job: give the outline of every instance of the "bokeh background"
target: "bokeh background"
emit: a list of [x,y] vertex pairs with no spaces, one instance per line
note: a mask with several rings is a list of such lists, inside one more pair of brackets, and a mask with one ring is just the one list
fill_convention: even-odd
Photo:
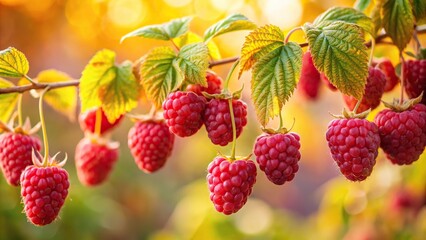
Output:
[[[309,101],[297,91],[284,108],[285,125],[301,135],[301,154],[300,169],[293,181],[280,186],[272,185],[260,170],[252,195],[244,208],[232,216],[225,216],[216,212],[210,200],[205,178],[207,165],[219,151],[229,155],[230,147],[219,147],[211,144],[204,128],[191,138],[177,138],[172,156],[162,170],[154,174],[145,174],[138,169],[127,146],[127,132],[133,123],[127,118],[112,134],[111,138],[121,143],[119,159],[108,181],[100,187],[90,188],[82,186],[76,176],[74,161],[75,146],[83,136],[78,124],[46,107],[48,132],[51,152],[68,152],[70,159],[65,167],[70,174],[70,194],[57,221],[46,227],[35,227],[27,222],[20,199],[19,188],[11,187],[0,177],[0,239],[152,239],[156,240],[181,239],[411,239],[424,239],[426,231],[426,153],[412,166],[401,167],[390,164],[381,151],[372,175],[362,183],[350,183],[340,173],[329,153],[325,138],[325,132],[332,113],[338,114],[344,106],[339,93],[332,92],[322,86],[318,101]],[[195,16],[189,28],[200,35],[207,27],[231,13],[241,13],[260,26],[271,23],[277,25],[285,32],[308,21],[313,21],[318,14],[333,6],[352,6],[354,1],[340,0],[158,0],[0,0],[0,50],[12,46],[25,53],[30,63],[30,76],[36,76],[40,71],[53,68],[67,73],[77,80],[90,58],[101,49],[106,48],[116,51],[118,61],[135,60],[148,52],[151,47],[170,44],[162,41],[134,38],[119,43],[121,36],[144,25],[162,23],[174,18],[190,15]],[[243,99],[249,104],[249,122],[238,141],[237,155],[250,155],[255,138],[261,133],[249,95],[250,73],[245,73],[241,80],[232,79],[231,88],[235,91],[245,84]],[[248,31],[225,34],[215,39],[223,58],[238,56]],[[24,98],[24,114],[38,122],[37,101],[25,93]],[[394,64],[398,62],[396,49],[388,45],[379,45],[374,52],[376,57],[388,56]],[[230,64],[213,68],[224,79]],[[133,113],[147,113],[150,106],[142,103]],[[399,94],[400,88],[384,96],[384,100],[390,101]],[[302,32],[292,34],[292,41],[305,42]],[[370,120],[383,106],[369,115]],[[278,123],[272,122],[270,127],[276,127]],[[420,39],[425,47],[425,37]]]

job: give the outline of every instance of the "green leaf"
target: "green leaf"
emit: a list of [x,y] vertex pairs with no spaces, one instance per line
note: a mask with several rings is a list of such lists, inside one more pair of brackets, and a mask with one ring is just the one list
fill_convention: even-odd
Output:
[[320,26],[316,26],[305,24],[303,28],[306,34],[311,51],[314,64],[319,71],[324,72],[327,78],[344,94],[353,96],[357,99],[361,99],[364,93],[364,89],[368,72],[368,53],[359,27],[353,24],[339,21],[333,22],[325,22]]
[[102,107],[106,115],[109,122],[113,122],[121,115],[136,107],[139,95],[139,86],[132,72],[132,66],[130,62],[126,62],[118,66],[115,65],[115,58],[116,54],[113,51],[104,49],[96,53],[84,70],[80,82],[80,98],[82,105],[82,112],[94,107]]
[[244,71],[248,70],[263,56],[267,54],[277,48],[282,46],[284,39],[284,35],[278,26],[271,25],[267,25],[256,29],[249,34],[246,38],[243,46],[241,52],[240,67],[239,78]]
[[371,1],[372,0],[357,0],[354,4],[354,8],[357,10],[362,12],[363,11],[370,5]]
[[[0,94],[0,121],[4,123],[8,122],[10,117],[14,110],[17,103],[19,97],[19,93],[9,93],[5,94]],[[7,88],[12,87],[15,85],[14,84],[4,79],[0,78],[0,88]]]
[[383,6],[383,25],[387,33],[391,38],[393,42],[399,49],[401,51],[406,47],[412,36],[414,29],[414,17],[411,5],[409,0],[387,0]]
[[374,31],[374,26],[372,20],[367,16],[363,13],[359,11],[352,8],[342,7],[333,7],[328,10],[320,15],[315,19],[314,24],[318,26],[324,22],[335,21],[341,21],[349,23],[357,24],[367,32],[372,34],[374,36],[375,32]]
[[[77,90],[75,86],[66,87],[57,89],[53,89],[46,93],[43,100],[52,107],[52,108],[68,117],[70,120],[74,120],[76,111],[77,101]],[[71,80],[71,77],[64,73],[53,69],[51,70],[46,70],[39,73],[36,79],[40,83],[47,83],[62,82]]]
[[169,47],[158,47],[153,49],[147,54],[140,67],[140,72],[143,86],[146,92],[148,99],[152,100],[156,107],[160,108],[163,102],[169,93],[177,89],[183,83],[184,76],[177,63],[177,57],[174,51]]
[[206,72],[209,64],[208,61],[208,50],[206,44],[202,43],[196,43],[192,44],[186,45],[182,47],[178,55],[177,63],[180,69],[184,75],[187,83],[195,84],[199,84],[203,86],[207,86],[206,76]]
[[377,33],[382,29],[383,25],[382,18],[383,18],[382,14],[383,0],[379,1],[377,1],[372,10],[370,15],[374,26],[374,36],[377,36]]
[[[180,48],[184,46],[192,43],[196,43],[203,42],[203,38],[197,34],[193,32],[190,31],[185,34],[175,39],[174,40],[175,44]],[[218,60],[216,59],[221,59],[221,55],[218,47],[215,43],[214,41],[209,41],[207,44],[209,54],[213,59]]]
[[29,68],[29,64],[27,59],[23,53],[16,49],[12,47],[7,48],[7,49],[0,51],[0,76],[9,77],[21,77],[25,76],[28,72]]
[[424,0],[413,0],[413,10],[416,21],[418,23],[426,20],[426,1]]
[[188,32],[189,24],[193,17],[185,17],[183,18],[175,19],[163,24],[158,24],[145,26],[141,28],[135,30],[127,34],[121,38],[121,42],[128,38],[133,37],[141,37],[154,39],[165,40],[170,40],[174,38],[178,37]]
[[268,123],[269,119],[279,115],[283,105],[293,93],[300,75],[303,51],[297,43],[291,42],[275,49],[261,58],[253,67],[252,90],[252,97],[258,118],[261,124],[264,126]]
[[204,34],[204,42],[208,42],[209,41],[213,38],[226,33],[234,31],[245,30],[251,30],[256,28],[257,26],[246,17],[244,15],[240,14],[233,14],[219,21],[207,29]]

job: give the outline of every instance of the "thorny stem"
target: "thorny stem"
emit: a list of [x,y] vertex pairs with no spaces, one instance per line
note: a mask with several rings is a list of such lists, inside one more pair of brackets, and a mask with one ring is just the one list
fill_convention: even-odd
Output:
[[47,87],[46,87],[41,94],[39,100],[39,111],[41,126],[42,126],[43,140],[44,145],[45,153],[43,160],[43,164],[42,164],[45,168],[48,164],[49,152],[49,148],[47,135],[46,126],[44,118],[43,109],[43,98],[45,94],[51,88]]
[[230,79],[232,75],[239,63],[239,59],[237,59],[232,66],[227,76],[225,81],[224,88],[225,91],[228,90],[229,84]]
[[405,66],[404,67],[405,63],[405,62],[402,52],[400,52],[400,56],[401,66],[401,83],[400,100],[400,104],[403,104],[404,100],[404,94],[405,78],[405,72],[404,74]]
[[293,33],[299,30],[303,30],[302,29],[301,27],[297,27],[289,31],[284,41],[284,44],[287,44],[290,37]]
[[100,136],[101,135],[102,119],[102,109],[103,108],[99,107],[96,112],[95,121],[95,127],[94,131],[97,136]]
[[22,110],[22,96],[23,98],[22,94],[19,94],[18,101],[18,123],[20,127],[21,127],[23,123]]
[[236,144],[236,128],[235,119],[232,102],[233,102],[233,99],[231,97],[229,100],[228,98],[228,103],[230,112],[232,127],[232,134],[233,138],[231,154],[230,158],[231,160],[235,160]]

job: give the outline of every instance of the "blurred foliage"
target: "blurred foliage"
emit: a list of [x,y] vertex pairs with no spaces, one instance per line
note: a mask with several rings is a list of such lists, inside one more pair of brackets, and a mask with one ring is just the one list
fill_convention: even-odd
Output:
[[[46,227],[35,227],[25,220],[18,188],[9,187],[4,179],[0,177],[0,239],[152,239],[157,240],[182,239],[422,239],[426,234],[426,166],[426,153],[412,166],[397,167],[393,165],[380,153],[372,175],[364,183],[351,183],[341,176],[329,153],[325,138],[326,125],[332,118],[328,113],[339,113],[343,105],[340,94],[330,92],[323,87],[319,101],[309,102],[296,92],[284,107],[284,121],[289,128],[295,120],[293,131],[300,133],[302,143],[300,169],[294,180],[282,186],[273,186],[260,171],[254,190],[245,207],[237,214],[226,216],[216,213],[210,201],[205,181],[206,167],[218,152],[229,153],[229,147],[220,148],[211,144],[204,129],[191,138],[177,138],[172,156],[162,170],[150,176],[138,170],[127,147],[127,132],[132,124],[128,119],[112,134],[112,138],[120,142],[120,158],[109,180],[100,187],[88,188],[78,183],[73,160],[75,146],[83,134],[76,123],[48,108],[47,114],[47,128],[52,152],[61,151],[70,155],[66,168],[70,174],[70,194],[64,206],[59,220]],[[31,65],[29,76],[35,76],[43,70],[53,68],[64,72],[77,79],[92,55],[101,49],[108,48],[117,52],[117,61],[136,60],[151,48],[159,45],[159,41],[133,38],[119,44],[122,35],[144,25],[164,22],[191,14],[195,19],[190,27],[200,36],[208,26],[231,13],[241,13],[260,26],[271,22],[286,31],[313,19],[330,6],[352,6],[354,1],[344,0],[323,1],[317,0],[164,0],[160,1],[136,0],[0,0],[0,50],[12,46],[25,53]],[[253,143],[260,131],[246,86],[243,98],[249,105],[249,123],[238,141],[237,151],[240,156],[252,153]],[[246,32],[239,32],[218,37],[215,41],[222,57],[239,55]],[[38,118],[37,104],[27,93],[24,97],[24,113],[36,122]],[[375,52],[376,57],[389,56],[393,63],[398,63],[397,49],[386,45],[379,45]],[[245,73],[240,81],[233,80],[231,89],[238,89],[243,82],[249,86],[250,73]],[[213,68],[223,79],[229,66],[225,65]],[[388,101],[397,96],[400,89],[396,88],[384,97]],[[150,107],[143,104],[135,112],[146,113]],[[305,42],[300,32],[293,35],[295,41]],[[371,121],[380,109],[376,109],[369,117]],[[425,46],[425,37],[420,39]]]

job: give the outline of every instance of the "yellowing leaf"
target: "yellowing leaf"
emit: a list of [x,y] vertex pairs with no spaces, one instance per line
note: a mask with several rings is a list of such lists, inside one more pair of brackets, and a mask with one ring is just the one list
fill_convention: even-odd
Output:
[[204,42],[208,42],[209,41],[213,38],[215,37],[229,32],[243,30],[249,30],[254,29],[256,28],[256,24],[255,24],[249,20],[248,19],[248,18],[241,14],[233,14],[216,23],[207,29],[204,34]]
[[253,67],[252,90],[252,97],[257,115],[260,122],[264,127],[271,118],[279,115],[283,105],[293,93],[300,75],[303,51],[297,43],[291,42],[275,49],[261,58]]
[[383,6],[383,25],[385,29],[387,34],[389,35],[393,42],[399,49],[401,51],[406,47],[412,36],[414,29],[414,17],[412,8],[410,0],[387,0]]
[[364,40],[361,34],[361,29],[356,25],[340,21],[334,21],[330,22],[323,22],[318,26],[305,24],[303,28],[306,34],[310,48],[314,64],[319,71],[324,72],[328,79],[344,94],[353,96],[358,99],[361,99],[364,93],[364,89],[368,72],[368,55],[366,46],[364,44]]
[[255,63],[259,59],[266,54],[283,45],[284,36],[281,30],[277,26],[271,25],[267,25],[256,29],[249,34],[246,38],[243,46],[241,51],[240,68],[239,76],[240,78],[243,72],[250,69]]
[[28,61],[23,53],[16,49],[12,47],[7,48],[7,49],[0,51],[0,76],[9,77],[22,77],[24,76],[28,73],[29,67]]
[[107,117],[109,122],[115,121],[118,117],[136,107],[140,92],[139,85],[132,72],[132,66],[130,62],[126,62],[119,66],[115,65],[115,54],[113,51],[104,49],[98,52],[90,61],[83,71],[80,81],[80,98],[82,105],[82,112],[94,107],[102,107]]
[[144,59],[140,67],[140,73],[142,80],[142,84],[146,92],[148,99],[152,100],[156,107],[160,108],[167,95],[172,91],[177,89],[183,83],[184,76],[177,63],[175,52],[169,47],[158,47],[151,50]]
[[[18,93],[9,93],[5,94],[0,94],[0,121],[4,123],[8,122],[10,117],[14,110],[18,99],[19,95]],[[0,78],[0,88],[7,88],[12,87],[15,85],[14,84],[4,79]]]
[[[185,34],[175,39],[174,40],[175,44],[180,48],[184,46],[192,43],[196,43],[203,42],[203,41],[202,37],[193,32],[190,31]],[[214,41],[209,41],[207,44],[209,54],[212,58],[216,60],[221,58],[221,55],[218,47],[215,43]]]
[[207,46],[203,43],[195,43],[193,44],[185,45],[180,51],[178,55],[177,62],[179,68],[185,76],[185,82],[193,84],[199,84],[203,86],[207,86],[206,76],[206,72],[208,67],[208,51]]
[[[77,89],[73,85],[69,87],[60,88],[51,90],[44,95],[44,101],[57,111],[67,116],[70,120],[74,120],[76,111],[77,99]],[[47,83],[62,82],[71,80],[71,77],[64,73],[53,69],[51,70],[46,70],[39,73],[36,79],[37,79],[39,83]]]

